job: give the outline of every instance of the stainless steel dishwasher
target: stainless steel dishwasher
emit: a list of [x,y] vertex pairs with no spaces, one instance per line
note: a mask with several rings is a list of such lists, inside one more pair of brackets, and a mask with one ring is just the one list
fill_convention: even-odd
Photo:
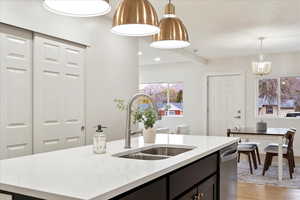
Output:
[[220,151],[220,200],[236,200],[237,190],[237,158],[238,154],[237,149],[237,143],[234,144],[229,146],[225,148]]

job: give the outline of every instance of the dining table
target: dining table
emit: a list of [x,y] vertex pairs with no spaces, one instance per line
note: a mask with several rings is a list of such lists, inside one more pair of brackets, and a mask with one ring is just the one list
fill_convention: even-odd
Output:
[[289,129],[290,128],[269,128],[268,127],[266,131],[259,131],[255,129],[257,128],[242,128],[238,129],[228,129],[227,132],[227,136],[231,136],[238,137],[242,139],[251,140],[264,140],[273,141],[277,143],[278,143],[278,180],[282,182],[283,170],[283,146],[285,143],[286,139],[286,135]]

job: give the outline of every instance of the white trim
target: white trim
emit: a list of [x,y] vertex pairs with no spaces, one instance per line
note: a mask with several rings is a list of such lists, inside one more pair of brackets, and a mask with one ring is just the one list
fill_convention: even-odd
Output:
[[206,135],[208,135],[209,127],[208,122],[209,124],[208,117],[208,113],[209,115],[208,109],[209,109],[208,105],[209,91],[209,86],[208,82],[210,77],[227,76],[233,76],[237,75],[242,77],[244,86],[243,94],[244,104],[243,108],[241,108],[242,110],[242,126],[245,126],[246,124],[246,84],[246,73],[244,72],[234,72],[230,73],[209,73],[205,74],[205,80],[204,89],[206,98],[204,100],[204,111],[205,115],[204,122],[205,125],[204,130],[206,131]]

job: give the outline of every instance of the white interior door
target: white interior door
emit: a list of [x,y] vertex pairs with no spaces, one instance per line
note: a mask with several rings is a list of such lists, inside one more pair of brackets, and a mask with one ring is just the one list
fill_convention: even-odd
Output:
[[34,152],[42,152],[83,145],[85,142],[85,136],[83,128],[85,122],[84,113],[84,67],[85,47],[64,41],[55,39],[39,34],[35,34],[34,39]]
[[227,128],[243,127],[245,123],[245,83],[244,76],[239,74],[234,75],[209,76],[208,79],[208,134],[218,136],[225,136]]
[[32,32],[27,31],[2,24],[0,24],[0,158],[8,158],[30,154],[32,153]]

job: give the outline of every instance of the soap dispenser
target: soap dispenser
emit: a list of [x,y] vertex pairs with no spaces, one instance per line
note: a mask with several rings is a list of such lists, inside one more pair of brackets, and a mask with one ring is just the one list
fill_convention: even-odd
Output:
[[98,125],[97,128],[96,132],[93,139],[93,149],[94,153],[98,154],[102,154],[106,153],[106,135],[104,133],[103,128],[108,128],[101,125]]

